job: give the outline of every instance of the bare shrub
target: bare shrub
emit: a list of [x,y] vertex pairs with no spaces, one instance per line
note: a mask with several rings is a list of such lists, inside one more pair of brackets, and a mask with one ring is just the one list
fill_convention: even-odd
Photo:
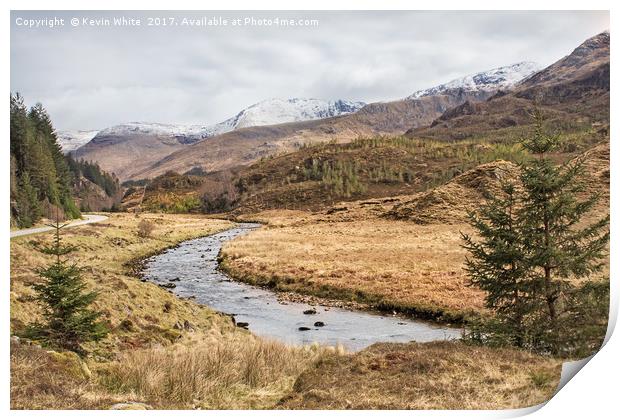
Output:
[[138,236],[142,238],[146,238],[150,237],[155,227],[155,225],[152,221],[144,219],[139,222],[138,227]]

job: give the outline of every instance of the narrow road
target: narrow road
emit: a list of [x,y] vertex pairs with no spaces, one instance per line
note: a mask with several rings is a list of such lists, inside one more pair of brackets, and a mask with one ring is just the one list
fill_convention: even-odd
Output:
[[[83,219],[74,221],[69,223],[65,228],[70,228],[74,227],[103,221],[109,218],[107,216],[99,215],[83,215]],[[28,235],[41,233],[46,232],[53,230],[53,228],[48,226],[41,227],[31,228],[12,231],[10,233],[10,237],[13,238]]]

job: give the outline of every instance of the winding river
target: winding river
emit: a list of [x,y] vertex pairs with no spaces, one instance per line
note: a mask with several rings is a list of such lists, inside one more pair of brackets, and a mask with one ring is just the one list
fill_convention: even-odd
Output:
[[[174,284],[174,293],[181,297],[195,297],[196,301],[222,312],[233,315],[238,323],[247,323],[247,328],[258,336],[273,338],[291,344],[310,344],[315,342],[330,345],[342,345],[349,350],[357,351],[377,342],[403,342],[416,341],[421,342],[459,338],[461,330],[396,316],[383,315],[367,312],[291,302],[279,302],[275,292],[235,281],[218,269],[217,257],[223,243],[257,228],[257,224],[243,223],[232,229],[216,234],[183,242],[177,246],[147,260],[143,272],[144,279],[161,285]],[[312,314],[303,314],[313,308],[317,311]]]

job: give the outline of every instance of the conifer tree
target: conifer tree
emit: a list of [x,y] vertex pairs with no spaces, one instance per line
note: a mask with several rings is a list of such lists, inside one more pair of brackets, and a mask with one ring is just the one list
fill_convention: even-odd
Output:
[[496,326],[497,332],[510,343],[520,347],[524,344],[526,332],[526,318],[535,301],[535,286],[527,278],[527,269],[525,261],[525,251],[521,236],[518,215],[518,197],[513,184],[507,183],[502,186],[501,193],[489,199],[477,213],[470,213],[470,220],[481,239],[479,243],[467,234],[462,234],[465,243],[464,248],[471,254],[466,259],[466,271],[468,272],[471,284],[486,292],[485,303],[486,307],[494,310],[501,322]]
[[[10,154],[15,157],[17,166],[20,170],[25,167],[27,140],[29,125],[27,110],[22,97],[19,93],[10,96]],[[16,175],[20,175],[19,170]]]
[[578,278],[586,276],[600,269],[602,265],[601,261],[609,238],[609,216],[585,226],[578,225],[584,215],[590,211],[598,200],[598,195],[593,195],[580,199],[585,187],[583,158],[579,158],[560,166],[555,165],[547,155],[558,147],[559,136],[546,134],[543,126],[544,118],[541,112],[537,110],[533,116],[535,120],[535,130],[533,136],[523,142],[524,149],[537,156],[534,160],[522,165],[523,205],[521,213],[523,242],[529,245],[530,250],[527,261],[532,279],[539,283],[544,292],[549,320],[553,324],[558,317],[558,301],[567,285],[567,278],[571,276]]
[[97,341],[107,336],[107,329],[99,319],[100,313],[89,309],[90,305],[94,302],[97,296],[96,292],[87,292],[85,283],[81,277],[81,269],[74,264],[69,264],[63,257],[73,251],[76,247],[62,245],[60,231],[64,226],[57,220],[52,226],[55,230],[53,245],[41,249],[43,253],[54,256],[54,262],[48,266],[38,270],[38,274],[44,281],[33,286],[36,293],[36,300],[42,305],[44,322],[30,325],[27,329],[27,336],[50,346],[83,353],[82,343],[92,341]]
[[472,284],[487,292],[486,306],[498,314],[494,321],[480,327],[488,337],[538,351],[557,354],[582,354],[591,349],[602,329],[600,319],[606,303],[595,298],[605,295],[605,284],[586,283],[584,287],[578,287],[568,280],[587,277],[601,268],[606,246],[609,240],[609,216],[588,224],[582,219],[594,206],[599,198],[595,195],[585,196],[584,158],[579,158],[562,165],[556,165],[548,156],[558,146],[559,136],[547,134],[544,128],[544,117],[540,111],[534,111],[534,134],[521,144],[534,158],[521,164],[518,186],[508,185],[503,187],[503,196],[489,199],[477,214],[471,215],[471,223],[480,240],[464,234],[465,247],[471,255],[466,261],[466,268]]
[[[42,204],[48,203],[63,209],[65,215],[70,218],[75,218],[81,216],[72,196],[72,175],[66,160],[59,146],[50,117],[41,104],[37,104],[28,111],[21,96],[17,93],[10,97],[10,148],[12,185],[11,196],[13,220],[21,227],[28,227],[37,222],[41,215],[41,211],[28,214],[27,208],[41,209]],[[25,201],[24,197],[32,197],[32,191],[36,192],[37,200]]]
[[41,209],[39,204],[37,191],[31,184],[31,180],[28,172],[23,172],[18,181],[17,190],[15,199],[16,207],[16,216],[20,225],[23,226],[32,226],[41,216]]

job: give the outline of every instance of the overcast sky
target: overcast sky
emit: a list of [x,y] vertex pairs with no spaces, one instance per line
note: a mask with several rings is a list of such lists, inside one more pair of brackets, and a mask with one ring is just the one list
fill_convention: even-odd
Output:
[[[57,129],[98,129],[128,121],[141,121],[190,124],[212,124],[232,116],[245,107],[268,98],[308,97],[326,99],[348,99],[369,102],[401,98],[414,92],[464,75],[526,60],[547,65],[566,55],[587,38],[609,28],[608,12],[404,12],[393,12],[87,12],[12,12],[11,45],[11,91],[20,91],[29,105],[40,101],[48,109]],[[295,18],[318,19],[318,27],[232,26],[232,19],[250,17],[259,18]],[[141,18],[141,27],[72,27],[69,20],[75,17],[110,18],[124,16]],[[54,17],[65,18],[65,27],[27,28],[16,23],[18,18],[37,19]],[[225,27],[188,27],[181,24],[183,17],[194,19],[202,17],[225,17],[230,24]],[[174,17],[179,26],[147,27],[147,17]]]

